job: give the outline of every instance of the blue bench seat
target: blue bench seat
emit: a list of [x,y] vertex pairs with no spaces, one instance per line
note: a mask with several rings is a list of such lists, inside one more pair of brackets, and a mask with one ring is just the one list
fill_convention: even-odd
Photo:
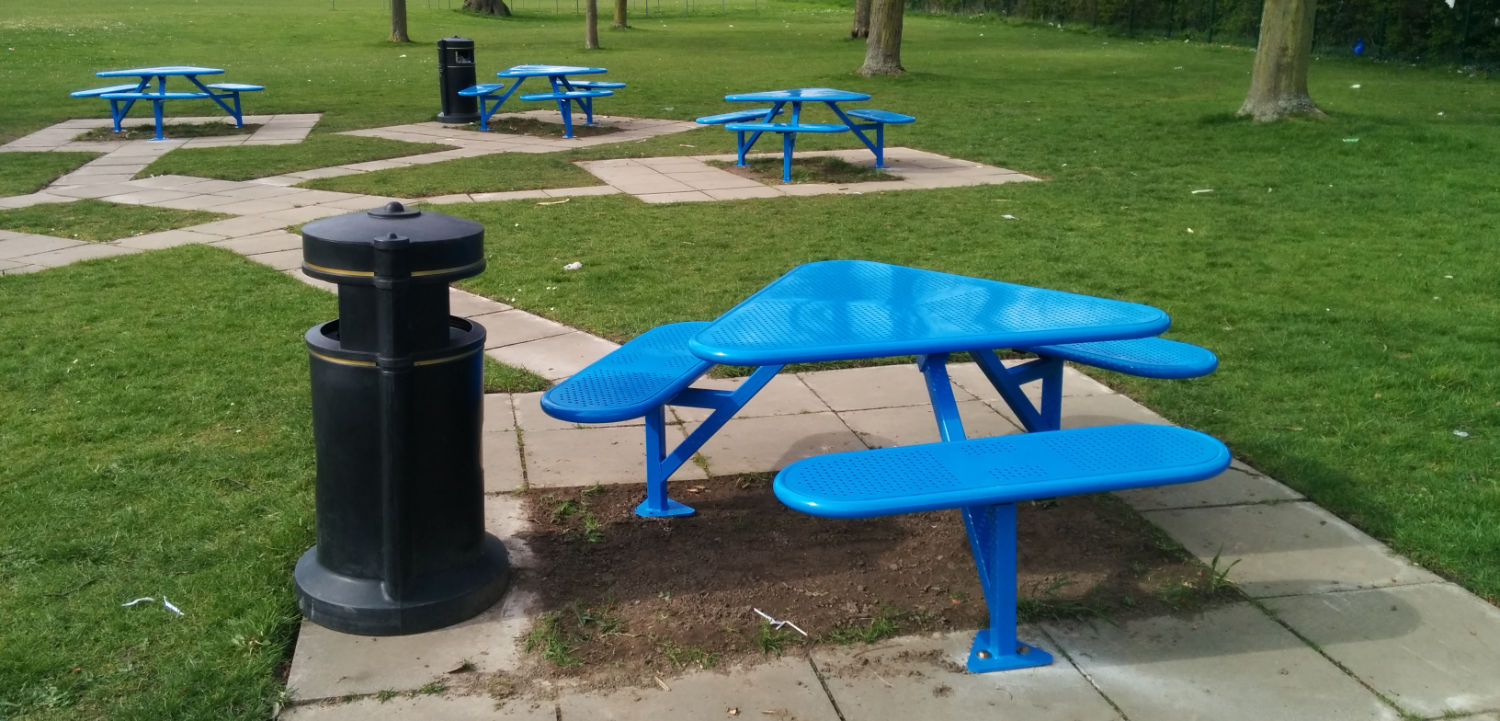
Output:
[[525,94],[520,96],[521,100],[530,101],[536,101],[555,100],[563,117],[565,128],[565,137],[573,138],[571,104],[576,103],[584,110],[586,118],[586,124],[594,125],[592,105],[594,98],[612,96],[614,90],[604,89],[564,90],[555,89],[551,92]]
[[977,673],[1048,665],[1053,660],[1047,652],[1016,640],[1016,502],[1027,500],[1201,480],[1221,473],[1230,464],[1230,454],[1221,442],[1203,433],[1169,426],[1121,425],[1041,432],[817,456],[792,463],[778,474],[772,486],[778,499],[795,510],[824,517],[855,518],[961,508],[989,613],[989,626],[976,634],[966,668]]
[[505,100],[506,96],[496,97],[496,94],[506,89],[507,85],[503,83],[480,83],[457,91],[458,96],[477,97],[480,108],[480,131],[488,131],[487,120]]
[[1217,356],[1207,349],[1194,345],[1158,337],[1023,348],[1019,350],[1136,376],[1165,379],[1181,379],[1203,376],[1215,370],[1218,364]]
[[[819,133],[833,133],[850,131],[850,126],[839,123],[817,123],[797,122],[753,121],[751,122],[731,122],[724,125],[727,129],[736,131],[738,135],[738,165],[742,167],[746,165],[746,153],[764,131],[779,133],[783,136],[783,183],[789,183],[796,134],[800,132]],[[751,133],[749,138],[744,137],[747,132]]]
[[709,370],[714,363],[697,358],[688,351],[688,341],[708,326],[706,321],[667,324],[647,331],[549,390],[541,400],[542,408],[553,417],[577,423],[610,423],[640,418],[661,407]]
[[615,81],[570,80],[567,85],[574,89],[621,89],[626,87],[626,83]]
[[140,88],[138,83],[125,84],[95,88],[76,91],[70,93],[70,97],[98,97],[108,94],[134,91]]
[[884,127],[888,124],[905,124],[914,122],[915,118],[909,115],[878,109],[861,108],[844,111],[847,117],[861,120],[870,121],[865,123],[850,122],[851,126],[859,130],[875,129],[876,139],[873,144],[869,143],[868,138],[861,137],[876,155],[876,168],[884,168]]
[[264,86],[255,84],[220,82],[222,83],[212,83],[206,84],[206,87],[214,90],[234,92],[251,92],[265,90]]
[[[700,117],[694,121],[700,124],[723,124],[737,122],[746,122],[763,120],[772,112],[773,108],[759,108],[747,110],[723,113],[715,115]],[[781,114],[782,110],[778,108],[776,114]]]

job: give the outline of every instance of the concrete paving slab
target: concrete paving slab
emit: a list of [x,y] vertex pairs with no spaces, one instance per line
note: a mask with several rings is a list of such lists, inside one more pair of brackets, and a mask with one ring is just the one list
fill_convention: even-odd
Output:
[[[590,486],[596,484],[640,484],[643,489],[646,477],[644,461],[645,438],[643,427],[587,427],[578,429],[524,432],[522,441],[529,488]],[[688,461],[669,480],[704,480],[708,475],[694,461]],[[684,439],[682,427],[674,425],[666,428],[667,443],[674,447]]]
[[619,189],[609,185],[594,185],[555,189],[547,189],[543,191],[550,197],[578,197],[591,196],[614,195],[622,193]]
[[640,194],[636,196],[641,202],[652,204],[665,204],[687,202],[706,202],[713,201],[714,197],[703,191],[686,191],[682,192],[663,192]]
[[517,423],[525,433],[540,431],[631,425],[638,427],[644,425],[643,421],[637,420],[632,424],[610,424],[606,425],[594,424],[583,425],[557,419],[545,413],[539,405],[543,392],[517,393],[512,397]]
[[484,492],[489,493],[507,493],[524,489],[526,482],[519,439],[515,429],[493,431],[487,430],[482,433],[482,464],[484,475]]
[[763,186],[749,187],[726,189],[715,189],[702,191],[712,199],[721,201],[780,197],[784,195],[775,189]]
[[1287,486],[1266,476],[1248,471],[1242,467],[1232,467],[1215,477],[1199,482],[1135,489],[1115,493],[1138,511],[1263,503],[1277,501],[1302,500],[1303,496]]
[[45,192],[39,192],[26,195],[0,198],[0,208],[15,208],[32,207],[36,205],[54,203],[64,203],[76,201],[77,198],[53,194]]
[[233,203],[241,202],[224,196],[209,194],[194,194],[180,198],[153,203],[153,206],[185,210],[212,210]]
[[300,248],[248,255],[247,258],[277,270],[287,270],[300,269],[303,257],[303,252]]
[[[803,458],[829,453],[865,449],[866,445],[833,413],[810,413],[793,416],[735,419],[726,424],[699,452],[707,458],[709,471],[714,475],[774,471]],[[698,424],[684,424],[686,432],[691,433]]]
[[471,193],[470,196],[474,202],[498,202],[527,199],[548,199],[554,197],[542,190],[522,190],[515,191]]
[[1369,720],[1398,721],[1400,714],[1251,604],[1241,602],[1188,618],[1168,616],[1127,621],[1120,624],[1085,621],[1045,625],[1050,635],[1094,685],[1130,719],[1261,721],[1268,719]]
[[1426,718],[1500,709],[1500,610],[1453,584],[1442,583],[1266,600],[1266,605],[1283,622],[1318,646],[1321,651],[1403,709]]
[[353,694],[373,694],[384,690],[413,691],[428,683],[445,681],[448,671],[469,661],[479,673],[518,669],[523,657],[516,642],[529,628],[538,603],[534,593],[512,587],[499,604],[473,618],[450,627],[426,633],[383,637],[361,636],[333,631],[303,620],[287,681],[291,699],[296,702],[336,698]]
[[236,237],[255,234],[283,228],[288,224],[278,220],[252,216],[246,216],[216,221],[187,228],[184,230],[227,237]]
[[185,230],[171,230],[124,238],[115,242],[118,246],[146,250],[165,248],[191,244],[208,244],[222,239],[218,236],[201,234]]
[[[418,694],[398,697],[383,701],[376,698],[363,698],[343,703],[323,702],[291,707],[283,711],[277,718],[283,721],[411,721],[417,719],[428,721],[555,721],[557,712],[553,702],[538,703],[523,701],[510,701],[503,704],[483,695],[463,696],[451,692],[441,695]],[[455,679],[455,684],[463,682]]]
[[25,256],[24,261],[29,264],[47,267],[59,267],[81,261],[137,253],[139,249],[122,247],[100,243],[81,243],[81,244],[42,253]]
[[300,236],[281,230],[273,230],[267,232],[227,239],[216,239],[212,244],[222,247],[247,256],[257,254],[296,249],[300,251],[302,245]]
[[[864,410],[874,408],[926,405],[930,403],[923,375],[911,364],[849,369],[836,372],[804,373],[801,378],[820,398],[836,411]],[[954,388],[954,394],[957,401],[975,400],[962,388]]]
[[[781,373],[776,376],[743,408],[734,417],[741,418],[794,415],[808,413],[828,412],[832,409],[817,396],[798,374]],[[730,391],[739,387],[747,378],[729,379],[701,378],[693,383],[693,387]],[[711,414],[709,409],[675,405],[672,410],[680,421],[699,423]]]
[[512,431],[516,426],[512,393],[485,393],[482,400],[483,426],[483,432],[497,432]]
[[511,306],[493,300],[483,296],[471,293],[455,288],[450,288],[449,299],[450,314],[468,318],[504,311],[511,310]]
[[621,689],[605,693],[567,693],[559,699],[559,721],[695,721],[736,717],[748,719],[781,719],[801,721],[839,721],[839,716],[823,690],[817,676],[806,659],[787,657],[765,664],[697,672],[667,681],[669,690],[655,687]]
[[337,293],[337,285],[323,280],[312,278],[303,273],[299,265],[299,267],[284,270],[283,272],[290,277],[310,286],[332,293]]
[[1334,592],[1365,588],[1438,582],[1439,578],[1401,558],[1381,544],[1314,504],[1301,501],[1275,504],[1158,511],[1143,514],[1206,563],[1219,555],[1219,568],[1228,568],[1228,579],[1253,598]]
[[287,225],[298,225],[322,218],[345,214],[346,210],[319,205],[303,205],[287,210],[274,211],[259,214],[264,217],[283,221]]
[[578,332],[571,327],[516,309],[489,312],[473,316],[472,320],[484,326],[487,332],[485,343],[486,349],[494,349]]
[[6,265],[0,265],[0,275],[16,275],[37,272],[46,269],[41,266],[28,264],[20,265],[10,264],[7,260]]
[[[298,206],[291,202],[272,198],[274,199],[265,199],[242,200],[215,207],[214,211],[241,215],[264,215],[292,210]],[[282,221],[285,226],[291,224]]]
[[[998,673],[971,674],[964,667],[973,637],[973,631],[892,639],[872,645],[815,647],[811,654],[844,721],[913,721],[917,719],[1025,719],[1029,721],[1111,721],[1123,719],[1072,664],[1062,657],[1049,666]],[[1019,636],[1055,654],[1056,649],[1037,628],[1022,627]]]
[[1130,423],[1171,425],[1171,422],[1126,396],[1115,394],[1065,397],[1063,402],[1061,424],[1062,428],[1073,428],[1112,425]]
[[42,235],[19,233],[6,231],[4,236],[0,236],[0,259],[16,259],[28,256],[76,246],[83,242],[78,240]]
[[501,362],[528,370],[550,380],[555,381],[570,376],[618,347],[613,343],[579,331],[487,350],[487,354]]
[[46,193],[53,196],[61,196],[72,200],[92,198],[99,198],[109,195],[116,195],[132,191],[130,187],[122,183],[88,184],[66,184],[61,180],[46,188]]
[[[845,423],[871,448],[880,448],[937,442],[941,440],[935,418],[929,405],[849,411],[839,414]],[[972,438],[1006,435],[1021,432],[1019,426],[979,400],[957,403],[966,436]]]

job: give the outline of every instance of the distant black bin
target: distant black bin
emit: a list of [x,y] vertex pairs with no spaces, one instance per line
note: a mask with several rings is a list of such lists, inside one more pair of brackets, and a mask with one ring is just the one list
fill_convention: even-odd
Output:
[[459,96],[459,91],[477,84],[474,57],[474,42],[470,39],[458,37],[448,37],[438,41],[441,105],[442,109],[436,120],[446,123],[464,123],[476,121],[479,117],[479,108],[477,98],[472,96]]
[[308,619],[333,630],[366,635],[393,635],[421,632],[454,624],[489,608],[504,594],[509,578],[507,553],[499,540],[484,531],[481,455],[483,326],[449,314],[448,282],[483,272],[483,226],[440,213],[411,210],[393,202],[382,208],[314,221],[303,226],[304,273],[338,285],[339,318],[313,327],[305,336],[310,356],[313,425],[316,450],[316,545],[300,558],[294,573],[299,608]]

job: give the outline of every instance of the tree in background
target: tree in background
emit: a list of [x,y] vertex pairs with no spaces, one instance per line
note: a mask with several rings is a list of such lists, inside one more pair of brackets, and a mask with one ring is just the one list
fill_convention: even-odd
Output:
[[511,11],[503,0],[464,0],[463,10],[505,17],[511,16]]
[[623,29],[628,28],[627,19],[627,10],[628,0],[614,0],[614,14],[612,27],[615,29]]
[[391,30],[389,38],[390,42],[406,43],[411,41],[408,35],[406,11],[406,0],[390,0],[391,20]]
[[853,24],[850,31],[850,38],[867,38],[869,34],[871,7],[872,0],[855,0]]
[[598,20],[598,0],[586,0],[585,7],[585,49],[599,49],[599,45],[597,28]]
[[[867,47],[867,54],[863,65],[858,71],[860,75],[867,77],[879,75],[896,75],[904,72],[900,59],[900,50],[905,0],[873,0]],[[1277,0],[1266,0],[1272,2]]]
[[1309,97],[1307,86],[1316,4],[1316,0],[1265,0],[1249,92],[1237,115],[1250,117],[1259,122],[1275,120],[1288,115],[1308,115],[1322,118],[1324,114]]

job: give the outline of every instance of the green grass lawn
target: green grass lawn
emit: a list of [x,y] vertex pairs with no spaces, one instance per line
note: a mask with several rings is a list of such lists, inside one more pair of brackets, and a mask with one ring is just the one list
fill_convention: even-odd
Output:
[[234,216],[204,211],[190,211],[138,205],[118,205],[97,200],[88,199],[62,204],[51,203],[0,211],[0,229],[59,237],[96,241],[104,241],[201,224]]
[[95,153],[69,152],[17,152],[0,155],[0,167],[5,168],[0,174],[0,198],[28,194],[40,190],[61,176],[97,157]]
[[[1500,157],[1500,85],[1468,73],[1331,57],[1314,61],[1310,91],[1331,117],[1258,126],[1232,118],[1248,85],[1250,49],[1090,35],[993,20],[907,17],[901,78],[858,78],[862,46],[847,39],[848,9],[817,3],[761,2],[722,14],[636,16],[629,31],[601,31],[603,51],[582,51],[580,19],[532,13],[500,21],[411,4],[414,45],[388,45],[381,9],[273,0],[227,6],[167,0],[103,11],[75,4],[28,5],[7,17],[0,143],[70,117],[103,117],[105,103],[67,98],[105,68],[181,61],[229,67],[228,81],[265,83],[245,112],[324,112],[318,131],[303,145],[173,151],[149,171],[246,178],[363,159],[377,151],[328,132],[430,120],[438,110],[433,41],[451,34],[474,38],[481,79],[512,63],[600,64],[630,87],[598,103],[600,113],[683,119],[726,111],[725,92],[826,85],[871,93],[873,106],[917,116],[917,123],[890,129],[888,142],[1024,171],[1048,182],[974,188],[650,206],[625,196],[583,197],[556,206],[522,202],[442,206],[487,225],[489,269],[463,286],[620,341],[666,321],[712,318],[797,263],[833,257],[867,258],[1151,303],[1173,315],[1171,336],[1212,348],[1223,360],[1219,372],[1190,382],[1107,378],[1175,421],[1222,437],[1237,455],[1414,558],[1492,600],[1500,598],[1500,372],[1492,357],[1500,342],[1494,158]],[[9,629],[0,648],[0,713],[30,718],[262,718],[278,692],[269,675],[290,637],[290,562],[310,540],[305,360],[296,336],[333,312],[331,299],[263,270],[205,250],[175,250],[1,279],[0,417],[27,420],[1,429],[0,523],[0,622]],[[573,159],[733,152],[733,132],[710,129],[553,155],[449,163],[348,179],[386,196],[448,191],[474,182],[533,183]],[[123,599],[164,593],[190,615],[175,619],[154,608],[117,608]],[[70,166],[26,155],[21,191]],[[228,25],[255,54],[229,56],[216,29]],[[852,147],[850,137],[807,137],[798,148]],[[19,154],[0,154],[7,175]]]

